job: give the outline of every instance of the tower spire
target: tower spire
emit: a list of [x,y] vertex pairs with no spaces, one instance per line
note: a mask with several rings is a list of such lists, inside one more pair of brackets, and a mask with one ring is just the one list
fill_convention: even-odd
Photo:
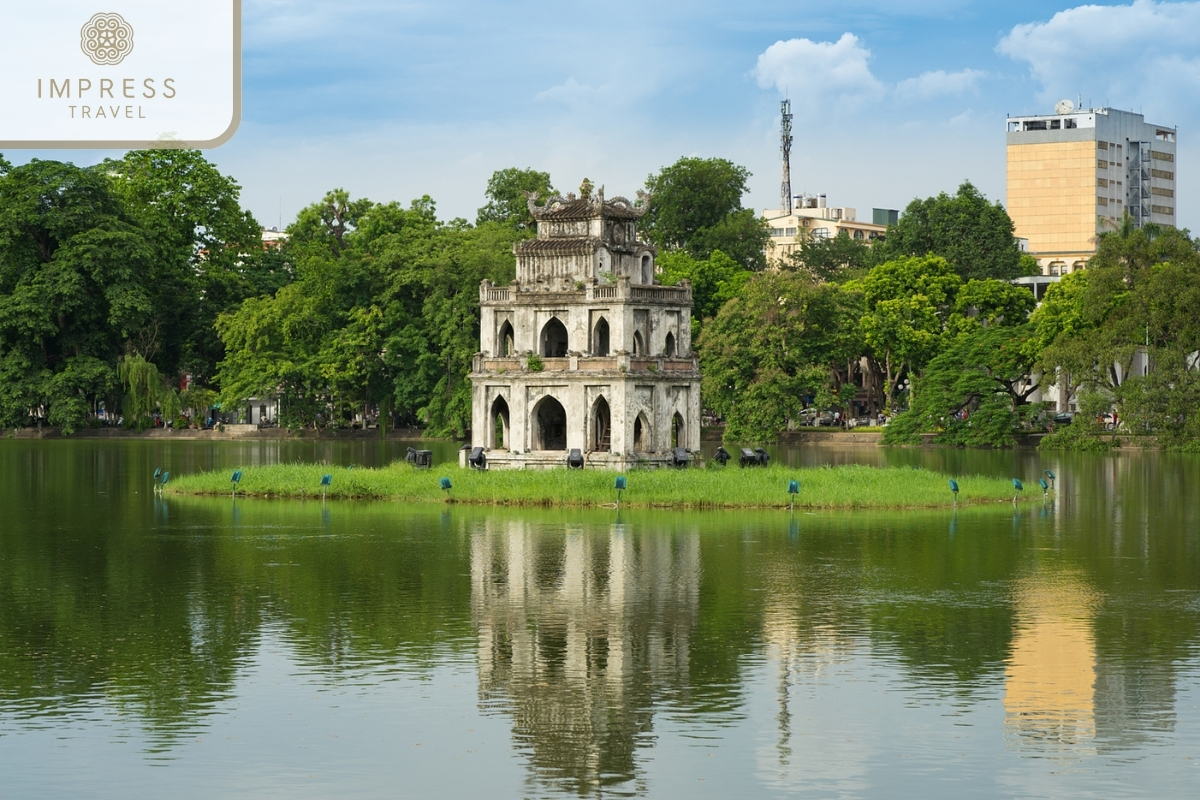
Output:
[[793,140],[792,133],[792,122],[793,116],[790,109],[790,100],[786,99],[781,102],[781,143],[782,163],[781,208],[785,215],[791,215],[793,208],[793,203],[790,179],[790,153]]

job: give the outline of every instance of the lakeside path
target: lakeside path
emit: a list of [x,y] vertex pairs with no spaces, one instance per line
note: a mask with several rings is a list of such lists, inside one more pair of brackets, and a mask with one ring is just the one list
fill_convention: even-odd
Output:
[[[626,473],[627,488],[621,495],[622,508],[736,509],[789,508],[788,481],[801,481],[795,507],[809,509],[906,509],[951,507],[955,502],[948,483],[953,476],[960,486],[959,505],[975,505],[1011,501],[1015,492],[1010,479],[974,475],[952,476],[921,469],[872,467],[859,465],[811,468],[774,467],[741,469],[736,467],[678,470],[634,470]],[[449,465],[419,470],[403,461],[378,469],[332,467],[318,464],[285,464],[243,468],[237,496],[295,499],[321,497],[321,476],[333,476],[326,495],[331,499],[368,499],[413,502],[450,502],[480,505],[595,508],[615,505],[614,472],[595,470],[513,470],[473,471]],[[227,496],[233,492],[232,469],[172,477],[164,491],[169,494]],[[1039,500],[1042,494],[1035,477],[1026,476],[1033,485],[1021,494],[1021,501]],[[448,494],[439,488],[441,477],[449,478],[452,488]]]

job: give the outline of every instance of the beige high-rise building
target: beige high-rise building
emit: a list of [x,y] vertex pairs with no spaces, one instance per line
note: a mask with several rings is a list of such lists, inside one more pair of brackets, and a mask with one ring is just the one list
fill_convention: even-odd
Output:
[[1060,101],[1051,115],[1011,117],[1007,120],[1007,210],[1015,225],[1015,235],[1024,241],[1046,275],[1062,275],[1084,267],[1096,250],[1098,234],[1117,229],[1127,213],[1136,228],[1151,223],[1173,227],[1176,223],[1176,128],[1146,123],[1141,114],[1105,108],[1077,109],[1069,100]]

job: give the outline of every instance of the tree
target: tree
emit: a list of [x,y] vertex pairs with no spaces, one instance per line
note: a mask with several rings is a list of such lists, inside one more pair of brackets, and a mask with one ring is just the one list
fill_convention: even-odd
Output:
[[808,237],[801,239],[799,246],[786,258],[785,265],[793,269],[802,270],[818,280],[843,280],[860,277],[862,272],[879,263],[879,254],[872,245],[862,240],[852,238],[845,230],[834,237]]
[[49,420],[69,432],[85,425],[88,416],[116,385],[115,364],[128,343],[153,339],[154,300],[150,286],[154,269],[154,248],[145,233],[125,211],[104,174],[58,162],[34,160],[0,175],[0,425],[22,425],[41,409]]
[[906,374],[918,372],[939,350],[949,316],[962,282],[946,260],[937,256],[898,258],[877,266],[861,279],[846,284],[847,290],[861,293],[865,307],[860,323],[863,340],[884,378],[885,409],[892,410],[894,396]]
[[153,307],[150,322],[134,348],[156,363],[167,375],[190,371],[201,385],[209,381],[222,354],[212,329],[217,315],[249,297],[271,292],[290,279],[283,255],[263,249],[260,227],[252,215],[240,206],[240,186],[231,178],[224,175],[197,150],[131,150],[120,159],[106,159],[96,170],[107,177],[126,214],[143,230],[153,251],[152,268],[145,287]]
[[663,285],[675,285],[685,279],[691,282],[693,300],[692,317],[692,332],[694,338],[699,338],[704,320],[714,318],[723,305],[739,293],[752,273],[719,250],[715,250],[707,260],[697,260],[685,251],[669,252],[660,257],[658,261]]
[[646,188],[650,195],[649,208],[640,228],[650,241],[665,250],[684,250],[698,260],[707,260],[714,250],[719,250],[755,272],[765,268],[765,248],[769,240],[769,229],[764,221],[742,207],[742,197],[748,190],[746,182],[750,176],[749,171],[724,159],[685,158],[647,178]]
[[960,336],[930,361],[923,375],[916,379],[911,408],[893,419],[885,432],[886,443],[916,443],[920,432],[937,432],[935,442],[962,446],[1010,446],[1019,420],[1018,408],[1026,403],[1039,384],[1031,378],[1037,354],[1031,344],[1035,339],[1033,325],[1023,325],[978,327]]
[[531,169],[507,168],[493,173],[484,192],[489,202],[478,210],[476,224],[480,225],[486,222],[495,222],[512,226],[520,230],[532,231],[536,224],[527,206],[526,193],[537,193],[542,199],[556,194],[548,172],[542,172]]
[[936,197],[912,201],[901,216],[897,224],[889,228],[884,248],[887,257],[937,255],[946,259],[963,280],[993,278],[1007,280],[1023,275],[1021,253],[1014,237],[1014,227],[1011,219],[999,202],[991,203],[969,182],[964,182],[953,197],[943,192]]
[[832,285],[817,285],[796,273],[764,273],[752,276],[738,294],[723,305],[716,317],[706,324],[697,344],[702,366],[702,389],[705,405],[725,419],[727,441],[759,441],[773,439],[804,406],[804,399],[828,391],[832,371],[861,350],[855,322],[859,310],[854,306],[855,298]]

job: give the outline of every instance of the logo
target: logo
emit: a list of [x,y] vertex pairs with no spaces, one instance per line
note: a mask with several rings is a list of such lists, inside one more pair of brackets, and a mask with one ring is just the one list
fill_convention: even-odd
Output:
[[118,13],[97,13],[81,28],[81,49],[96,65],[117,65],[133,50],[133,29]]

